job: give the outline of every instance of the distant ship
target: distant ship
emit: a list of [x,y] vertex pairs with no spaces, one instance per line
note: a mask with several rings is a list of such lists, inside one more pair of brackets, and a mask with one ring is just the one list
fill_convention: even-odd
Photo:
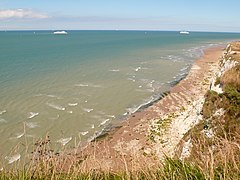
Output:
[[187,35],[190,33],[187,31],[180,31],[180,34]]
[[65,31],[56,31],[54,32],[53,33],[53,34],[58,35],[64,35],[69,34]]

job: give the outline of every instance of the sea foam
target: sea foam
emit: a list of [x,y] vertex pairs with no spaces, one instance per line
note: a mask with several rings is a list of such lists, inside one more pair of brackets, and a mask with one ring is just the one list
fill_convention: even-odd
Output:
[[89,112],[93,111],[93,109],[83,108],[84,111],[89,113]]
[[48,106],[58,110],[64,111],[65,109],[65,108],[59,105],[54,104],[50,103],[46,103]]
[[0,115],[1,115],[7,112],[6,110],[2,110],[1,112],[0,110]]
[[117,69],[113,69],[108,71],[112,72],[119,72],[121,70]]
[[76,87],[88,87],[99,88],[103,87],[101,85],[91,84],[75,84]]
[[77,103],[68,103],[69,106],[77,106],[79,104]]
[[88,134],[90,132],[86,131],[84,132],[79,132],[80,134],[84,136]]
[[100,127],[104,125],[109,121],[111,120],[109,119],[107,119],[105,120],[99,124],[99,128]]
[[11,137],[8,139],[12,140],[19,139],[25,135],[24,131],[23,133],[16,133],[14,137]]
[[75,84],[75,86],[80,87],[88,87],[90,85],[86,84]]
[[36,117],[35,116],[39,115],[39,113],[37,112],[29,112],[28,120],[29,119]]
[[62,138],[56,141],[59,143],[63,145],[64,146],[72,140],[72,137],[68,137],[70,138]]
[[142,67],[137,67],[135,70],[136,72],[142,69],[140,68]]
[[5,158],[8,162],[8,164],[11,164],[16,161],[20,159],[21,157],[21,155],[20,154],[16,154],[12,156],[6,156]]

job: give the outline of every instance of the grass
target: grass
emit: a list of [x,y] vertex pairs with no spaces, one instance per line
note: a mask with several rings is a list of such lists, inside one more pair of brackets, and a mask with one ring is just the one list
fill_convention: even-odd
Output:
[[240,91],[240,64],[237,65],[224,73],[220,80],[221,83],[225,85],[230,85],[236,88],[237,88],[238,91]]
[[74,168],[68,171],[61,171],[57,169],[56,165],[49,162],[43,162],[38,165],[36,169],[31,169],[26,165],[24,168],[7,171],[0,172],[0,178],[3,179],[79,179],[83,180],[92,179],[107,179],[111,180],[130,179],[172,179],[197,179],[201,180],[206,179],[239,179],[240,177],[239,156],[240,146],[226,139],[219,141],[219,144],[214,145],[220,148],[221,146],[221,151],[215,152],[208,146],[202,151],[198,148],[203,148],[203,146],[195,146],[199,150],[197,154],[194,155],[195,160],[187,160],[183,161],[176,158],[166,158],[164,163],[159,163],[159,167],[152,169],[140,169],[137,171],[133,171],[115,172],[96,170],[93,169],[86,172],[81,171],[81,166],[74,165]]

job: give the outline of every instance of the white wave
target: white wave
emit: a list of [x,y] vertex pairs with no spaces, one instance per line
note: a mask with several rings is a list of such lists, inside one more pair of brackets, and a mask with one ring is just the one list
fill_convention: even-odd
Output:
[[103,129],[100,131],[98,131],[94,133],[94,135],[88,138],[87,142],[91,142],[92,141],[96,138],[103,133]]
[[189,66],[185,66],[187,67],[183,67],[182,69],[180,69],[181,72],[186,71],[188,70]]
[[6,110],[2,110],[1,112],[0,110],[0,115],[1,115],[7,112]]
[[35,97],[44,96],[50,97],[51,98],[55,98],[60,99],[62,98],[56,95],[48,94],[38,94],[36,95],[35,96]]
[[38,115],[39,115],[38,111],[37,113],[33,112],[29,112],[28,120],[29,119],[33,118]]
[[19,134],[21,133],[17,134],[16,138],[18,139],[22,137],[25,133],[23,132],[24,133]]
[[76,87],[89,87],[98,88],[103,87],[101,85],[89,84],[75,84]]
[[0,123],[7,123],[7,121],[5,119],[1,118],[0,119]]
[[39,127],[38,123],[36,122],[26,122],[26,126],[32,129],[38,127]]
[[8,164],[11,164],[16,161],[20,159],[21,157],[21,155],[20,154],[16,154],[12,156],[6,156],[5,158],[8,162]]
[[115,72],[119,72],[121,70],[117,69],[113,69],[108,71]]
[[54,104],[50,103],[46,103],[48,106],[58,110],[64,111],[65,109],[65,108],[59,105]]
[[174,58],[172,57],[174,56],[170,55],[168,57],[170,60]]
[[83,108],[84,111],[89,113],[89,112],[93,111],[93,109]]
[[75,84],[75,86],[80,87],[88,87],[90,85],[86,84]]
[[70,138],[62,138],[56,141],[59,143],[63,145],[64,146],[72,140],[72,137],[68,137]]
[[68,103],[69,106],[77,106],[79,104],[77,103]]
[[54,98],[59,98],[59,97],[55,95],[48,94],[45,96],[49,97]]
[[123,114],[124,116],[128,115],[128,112],[126,112]]
[[124,116],[126,114],[127,115],[128,114],[132,114],[136,112],[144,106],[145,106],[152,102],[154,99],[152,96],[151,99],[143,103],[136,107],[131,108],[127,108],[127,114],[125,112]]
[[108,119],[104,120],[104,121],[100,123],[99,127],[103,126],[105,124],[109,121],[111,120],[109,119]]
[[156,81],[154,80],[153,80],[149,83],[152,84]]
[[142,69],[140,68],[142,67],[137,67],[135,70],[136,72]]
[[84,132],[79,132],[80,134],[84,136],[90,132],[86,131]]
[[107,117],[114,118],[115,118],[115,115],[107,115]]

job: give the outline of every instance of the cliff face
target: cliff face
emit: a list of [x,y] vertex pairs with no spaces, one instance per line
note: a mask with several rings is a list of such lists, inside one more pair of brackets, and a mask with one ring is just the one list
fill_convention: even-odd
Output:
[[208,91],[205,95],[205,99],[201,113],[203,118],[200,122],[186,133],[178,147],[176,155],[182,159],[190,160],[195,162],[203,168],[211,166],[220,167],[232,167],[231,171],[236,167],[236,173],[240,165],[240,125],[240,42],[235,42],[230,44],[229,44],[223,54],[219,64],[219,69],[215,77],[212,81]]

